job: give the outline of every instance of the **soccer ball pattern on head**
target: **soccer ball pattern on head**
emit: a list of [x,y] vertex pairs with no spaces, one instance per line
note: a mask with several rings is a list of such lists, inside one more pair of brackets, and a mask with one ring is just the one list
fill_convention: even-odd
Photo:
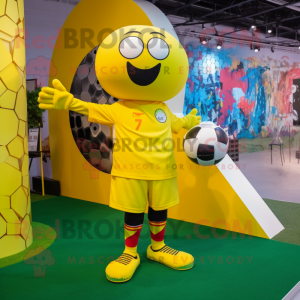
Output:
[[221,127],[217,126],[212,122],[201,122],[200,125],[194,127],[187,132],[184,138],[183,143],[183,147],[186,154],[190,160],[199,165],[206,166],[216,165],[224,158],[227,153],[228,149],[229,141],[228,137],[225,132]]

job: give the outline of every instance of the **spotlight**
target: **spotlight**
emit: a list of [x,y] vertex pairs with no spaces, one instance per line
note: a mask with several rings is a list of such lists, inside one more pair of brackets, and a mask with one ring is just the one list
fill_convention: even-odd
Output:
[[269,27],[267,31],[269,34],[272,33],[272,27]]
[[271,50],[271,52],[274,53],[274,47],[272,45]]
[[221,49],[222,47],[222,41],[220,38],[217,43],[217,49]]
[[254,51],[257,52],[259,51],[259,47],[258,49],[257,45],[254,46]]
[[202,29],[205,29],[206,28],[204,23],[203,25],[202,23]]
[[207,36],[200,36],[200,43],[203,45],[205,45],[209,43],[210,38]]
[[206,37],[202,36],[200,36],[200,43],[204,45],[208,44],[207,43]]
[[256,26],[254,25],[251,26],[252,29],[256,29]]
[[298,48],[300,49],[300,44]]

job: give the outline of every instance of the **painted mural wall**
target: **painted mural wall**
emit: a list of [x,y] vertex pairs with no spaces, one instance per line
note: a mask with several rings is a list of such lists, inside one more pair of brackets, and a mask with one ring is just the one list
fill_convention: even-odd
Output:
[[293,123],[298,123],[297,109],[299,97],[294,97],[299,89],[295,83],[300,79],[300,55],[287,52],[277,52],[273,53],[268,49],[262,49],[257,53],[244,46],[237,45],[229,49],[217,50],[215,46],[205,46],[198,42],[191,42],[184,46],[188,56],[190,69],[186,90],[183,113],[188,114],[194,107],[198,109],[198,114],[202,116],[202,121],[212,121],[226,129],[229,135],[239,138],[271,137],[278,131],[282,135],[288,135],[289,125],[292,129]]

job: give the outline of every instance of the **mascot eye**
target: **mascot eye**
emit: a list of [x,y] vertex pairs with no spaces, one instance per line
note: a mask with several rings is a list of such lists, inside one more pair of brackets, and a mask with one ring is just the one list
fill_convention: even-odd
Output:
[[167,43],[163,40],[159,38],[153,38],[151,39],[150,39],[147,46],[148,48],[148,50],[152,57],[156,58],[154,59],[162,60],[166,58],[169,54],[169,47]]
[[43,67],[43,70],[47,70],[47,67]]
[[122,56],[128,59],[131,59],[136,58],[141,55],[142,51],[143,53],[144,45],[141,39],[137,37],[131,36],[133,37],[128,37],[122,40],[119,47],[119,50]]

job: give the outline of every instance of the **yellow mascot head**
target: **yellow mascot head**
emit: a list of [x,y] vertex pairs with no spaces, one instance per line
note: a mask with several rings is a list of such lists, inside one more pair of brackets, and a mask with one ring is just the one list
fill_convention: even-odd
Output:
[[171,99],[179,93],[185,84],[188,76],[188,59],[185,51],[177,39],[167,32],[157,27],[137,25],[139,26],[129,26],[118,29],[106,37],[99,47],[96,57],[95,66],[96,75],[102,87],[110,94],[118,99],[127,100],[160,101],[165,101]]

